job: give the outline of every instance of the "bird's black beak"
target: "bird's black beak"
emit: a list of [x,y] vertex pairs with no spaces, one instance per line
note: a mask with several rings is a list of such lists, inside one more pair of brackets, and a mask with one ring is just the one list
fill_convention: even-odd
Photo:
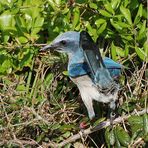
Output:
[[40,49],[41,53],[42,51],[46,51],[51,50],[56,48],[51,44],[50,44],[48,45],[47,45]]

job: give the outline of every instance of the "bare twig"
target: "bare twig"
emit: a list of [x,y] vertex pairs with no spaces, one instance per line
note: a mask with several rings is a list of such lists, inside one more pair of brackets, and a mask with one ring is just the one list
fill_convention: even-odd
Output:
[[[84,135],[88,135],[102,129],[107,127],[110,126],[110,121],[108,120],[106,121],[102,121],[104,122],[98,123],[100,124],[92,128],[89,128],[83,131],[83,132],[84,133],[80,132],[79,133],[72,136],[62,142],[58,144],[50,141],[51,142],[47,143],[43,142],[42,145],[40,145],[35,141],[31,139],[29,140],[23,140],[15,138],[14,139],[9,141],[7,140],[2,141],[1,140],[0,145],[6,144],[4,143],[9,143],[9,142],[18,144],[19,145],[23,146],[27,144],[28,145],[37,145],[40,147],[38,148],[54,147],[54,148],[58,147],[62,147],[69,143],[73,142],[79,139]],[[134,115],[138,113],[138,115],[143,115],[144,113],[148,113],[148,108],[144,109],[143,110],[138,112],[134,112],[130,115],[126,115],[121,117],[116,118],[113,122],[114,125],[118,124],[126,120],[132,115]]]
[[[73,142],[81,138],[82,134],[81,130],[79,133],[72,136],[62,142],[58,144],[52,142],[48,143],[48,146],[56,148],[54,147],[62,147],[69,143]],[[110,121],[108,120],[106,121],[102,121],[104,122],[98,123],[100,124],[92,128],[89,128],[83,131],[83,134],[86,135],[90,134],[102,129],[107,127],[110,126]],[[126,116],[116,118],[113,122],[114,126],[116,124],[118,124],[126,120],[132,115],[133,115],[137,114],[134,112],[130,115],[124,115]],[[139,115],[143,115],[144,113],[148,113],[148,108],[147,108],[143,110],[138,112]]]

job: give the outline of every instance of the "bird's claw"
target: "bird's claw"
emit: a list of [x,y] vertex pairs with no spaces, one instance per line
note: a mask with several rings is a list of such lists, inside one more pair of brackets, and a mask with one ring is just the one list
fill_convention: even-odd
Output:
[[115,118],[116,114],[112,111],[111,110],[110,117],[110,125],[113,126],[113,121]]

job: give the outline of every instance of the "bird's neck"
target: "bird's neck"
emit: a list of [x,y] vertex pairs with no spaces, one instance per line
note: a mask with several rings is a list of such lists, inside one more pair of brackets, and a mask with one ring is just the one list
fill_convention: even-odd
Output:
[[69,55],[68,71],[70,77],[76,77],[84,75],[88,73],[89,71],[88,65],[84,62],[84,56],[82,51],[80,48],[74,53]]
[[69,62],[68,66],[70,66],[72,64],[83,63],[84,61],[84,56],[82,51],[79,47],[77,51],[76,49],[76,52],[74,52],[71,54],[69,54]]

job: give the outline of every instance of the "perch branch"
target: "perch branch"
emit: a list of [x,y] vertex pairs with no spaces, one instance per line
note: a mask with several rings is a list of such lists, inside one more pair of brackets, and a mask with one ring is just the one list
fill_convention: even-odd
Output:
[[[27,145],[25,144],[33,146],[34,145],[38,145],[38,148],[45,148],[52,147],[57,148],[62,147],[69,143],[71,143],[79,139],[84,135],[88,135],[102,129],[107,127],[110,126],[110,121],[108,120],[106,121],[104,121],[100,123],[96,126],[92,128],[89,128],[83,131],[85,132],[81,133],[83,132],[79,132],[79,133],[72,136],[62,142],[58,144],[50,141],[51,142],[47,143],[43,142],[42,145],[39,145],[36,141],[32,140],[26,140],[16,139],[10,141],[13,143],[15,143],[19,145],[21,144],[22,145]],[[135,109],[135,113],[134,111],[131,115],[127,115],[120,117],[116,118],[113,122],[114,125],[121,123],[124,119],[124,121],[126,120],[132,115],[142,115],[146,113],[148,113],[148,108],[144,109],[143,110],[138,112]],[[7,143],[9,142],[6,140],[2,141],[0,141],[0,146]],[[137,142],[139,142],[138,140]]]
[[[72,136],[62,142],[58,144],[51,142],[47,144],[48,146],[53,147],[62,147],[69,143],[73,142],[81,138],[83,134],[86,135],[90,134],[102,129],[107,127],[110,126],[110,121],[108,120],[106,121],[104,121],[100,123],[96,126],[92,128],[89,128],[83,131],[83,133],[80,131],[79,133]],[[121,123],[124,119],[124,121],[126,120],[132,115],[138,114],[139,115],[143,115],[144,113],[148,113],[148,108],[147,108],[143,110],[138,112],[134,112],[130,115],[126,115],[121,117],[116,118],[113,122],[114,125]]]

